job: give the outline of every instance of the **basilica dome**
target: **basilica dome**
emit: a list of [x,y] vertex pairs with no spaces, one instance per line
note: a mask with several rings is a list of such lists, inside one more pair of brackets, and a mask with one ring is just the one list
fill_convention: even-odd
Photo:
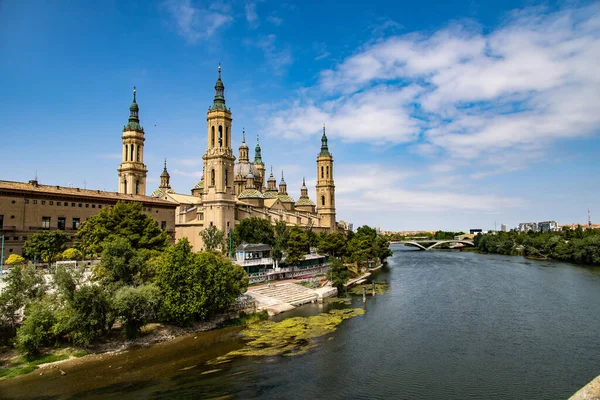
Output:
[[257,168],[252,163],[248,162],[239,162],[235,164],[234,169],[234,177],[238,177],[240,176],[244,178],[246,178],[250,173],[254,176],[258,176],[259,174]]

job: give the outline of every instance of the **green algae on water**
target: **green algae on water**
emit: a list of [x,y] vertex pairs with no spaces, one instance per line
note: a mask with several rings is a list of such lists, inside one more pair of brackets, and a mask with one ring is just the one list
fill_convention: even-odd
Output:
[[267,321],[262,321],[251,324],[240,334],[249,340],[243,348],[231,352],[207,363],[211,365],[220,364],[235,356],[291,356],[305,354],[318,346],[317,339],[335,331],[342,321],[365,313],[363,309],[354,308],[350,309],[339,309],[309,317],[292,317],[279,322]]
[[[357,285],[348,288],[348,294],[353,295],[361,296],[364,286],[366,295],[370,296],[373,294],[372,287],[372,283],[365,284]],[[375,294],[380,295],[389,292],[389,286],[387,282],[381,281],[375,281]]]

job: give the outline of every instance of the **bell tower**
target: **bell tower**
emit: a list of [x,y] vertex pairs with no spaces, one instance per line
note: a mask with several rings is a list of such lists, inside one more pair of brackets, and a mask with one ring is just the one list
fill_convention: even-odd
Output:
[[144,131],[139,122],[139,108],[136,99],[136,89],[134,86],[133,95],[133,101],[130,107],[130,116],[127,125],[123,128],[122,141],[122,161],[118,169],[119,184],[118,189],[118,193],[146,195],[146,183],[147,169],[143,162],[144,139]]
[[317,157],[317,181],[316,185],[317,203],[317,212],[321,217],[321,225],[328,226],[331,233],[335,232],[337,228],[336,220],[335,201],[335,188],[333,176],[333,158],[328,149],[327,138],[325,131],[325,126],[323,126],[323,134],[321,140],[322,144],[320,153]]
[[218,77],[215,87],[215,94],[213,104],[207,111],[207,148],[203,157],[204,163],[204,191],[202,196],[204,211],[204,227],[215,226],[227,235],[229,228],[234,228],[235,204],[235,198],[233,189],[234,181],[234,166],[235,158],[231,146],[231,129],[232,117],[231,110],[226,107],[224,95],[224,85],[221,79],[221,65],[218,69]]

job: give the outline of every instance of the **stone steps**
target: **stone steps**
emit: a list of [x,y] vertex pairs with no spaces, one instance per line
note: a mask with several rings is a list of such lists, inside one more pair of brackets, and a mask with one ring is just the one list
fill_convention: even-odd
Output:
[[317,300],[317,294],[312,290],[296,284],[290,283],[285,283],[287,284],[273,285],[270,287],[263,287],[255,289],[251,292],[264,296],[275,299],[281,302],[296,305],[303,304]]

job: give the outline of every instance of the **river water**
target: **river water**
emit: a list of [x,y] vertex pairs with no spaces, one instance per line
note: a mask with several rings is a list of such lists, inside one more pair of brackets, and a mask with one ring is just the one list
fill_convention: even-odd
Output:
[[[40,376],[38,372],[0,383],[0,398],[75,399],[253,398],[276,399],[566,399],[600,373],[600,270],[553,262],[531,261],[522,258],[440,250],[424,252],[393,244],[394,255],[374,279],[390,282],[390,292],[367,300],[365,314],[343,322],[336,332],[320,340],[320,345],[310,353],[292,357],[237,358],[228,364],[212,366],[205,363],[244,345],[238,334],[241,328],[235,327],[177,338],[173,341],[114,355],[93,356],[95,361],[64,367],[68,374],[63,376],[56,370]],[[280,319],[292,315],[314,315],[335,306],[306,305],[276,318]],[[362,307],[362,300],[356,297],[352,306]]]

